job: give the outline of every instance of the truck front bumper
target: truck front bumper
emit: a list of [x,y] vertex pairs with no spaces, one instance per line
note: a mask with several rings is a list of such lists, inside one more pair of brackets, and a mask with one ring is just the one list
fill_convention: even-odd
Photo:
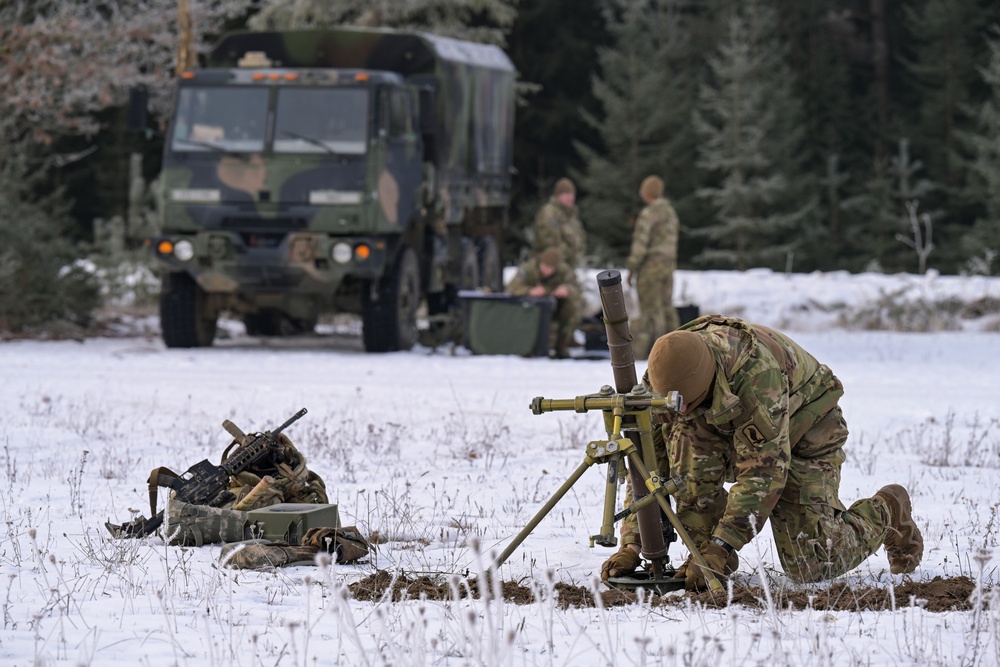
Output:
[[374,280],[383,274],[388,256],[384,240],[362,236],[339,236],[310,232],[292,232],[281,234],[222,231],[165,234],[150,241],[152,255],[160,266],[166,270],[189,273],[207,293],[247,293],[292,291],[305,294],[330,295],[348,277]]

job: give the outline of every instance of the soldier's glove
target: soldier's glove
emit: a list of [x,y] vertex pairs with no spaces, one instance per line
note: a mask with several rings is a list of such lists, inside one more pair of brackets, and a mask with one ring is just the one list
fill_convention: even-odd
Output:
[[[728,551],[722,546],[710,540],[705,542],[699,547],[699,551],[715,577],[721,581],[727,576],[737,570],[739,565],[739,559],[736,551]],[[689,556],[688,558],[675,573],[675,577],[685,579],[685,589],[689,591],[696,591],[708,589],[708,583],[703,568],[696,563],[693,557]]]
[[606,583],[611,576],[611,570],[615,570],[614,576],[620,576],[633,573],[639,566],[641,559],[640,554],[633,550],[626,544],[621,547],[613,556],[603,563],[601,570],[601,577]]

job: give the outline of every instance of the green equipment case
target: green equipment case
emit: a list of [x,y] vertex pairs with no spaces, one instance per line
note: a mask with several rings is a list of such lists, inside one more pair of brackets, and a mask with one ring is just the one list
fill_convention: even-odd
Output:
[[556,306],[556,299],[550,296],[540,297],[519,296],[471,291],[460,291],[459,296],[462,303],[465,326],[465,343],[474,354],[495,355],[547,356],[549,349],[549,329]]
[[282,503],[267,507],[249,511],[244,529],[244,539],[263,539],[275,542],[285,542],[293,546],[299,544],[302,536],[311,528],[324,527],[340,528],[338,505],[333,504]]

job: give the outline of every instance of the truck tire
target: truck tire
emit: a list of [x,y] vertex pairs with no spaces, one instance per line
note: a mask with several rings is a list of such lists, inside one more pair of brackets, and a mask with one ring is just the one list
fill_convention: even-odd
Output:
[[499,293],[503,291],[502,267],[499,249],[495,239],[491,236],[483,236],[476,239],[479,269],[479,283],[476,287],[485,287],[495,293]]
[[206,294],[187,273],[168,273],[162,278],[160,298],[160,318],[162,338],[167,348],[189,348],[210,346],[215,336],[217,321],[217,313],[209,310]]
[[386,352],[411,349],[417,340],[416,314],[421,295],[418,263],[413,250],[407,247],[403,249],[396,263],[379,284],[377,299],[373,299],[370,288],[364,290],[362,310],[364,348],[369,352]]

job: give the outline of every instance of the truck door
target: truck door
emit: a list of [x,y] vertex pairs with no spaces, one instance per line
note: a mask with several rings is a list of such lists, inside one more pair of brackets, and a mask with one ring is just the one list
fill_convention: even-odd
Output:
[[377,184],[378,196],[383,217],[389,222],[397,225],[402,229],[407,228],[413,220],[419,207],[423,165],[422,144],[416,119],[416,103],[413,91],[386,86],[379,89],[378,100],[379,135],[382,148],[379,152],[382,157]]

